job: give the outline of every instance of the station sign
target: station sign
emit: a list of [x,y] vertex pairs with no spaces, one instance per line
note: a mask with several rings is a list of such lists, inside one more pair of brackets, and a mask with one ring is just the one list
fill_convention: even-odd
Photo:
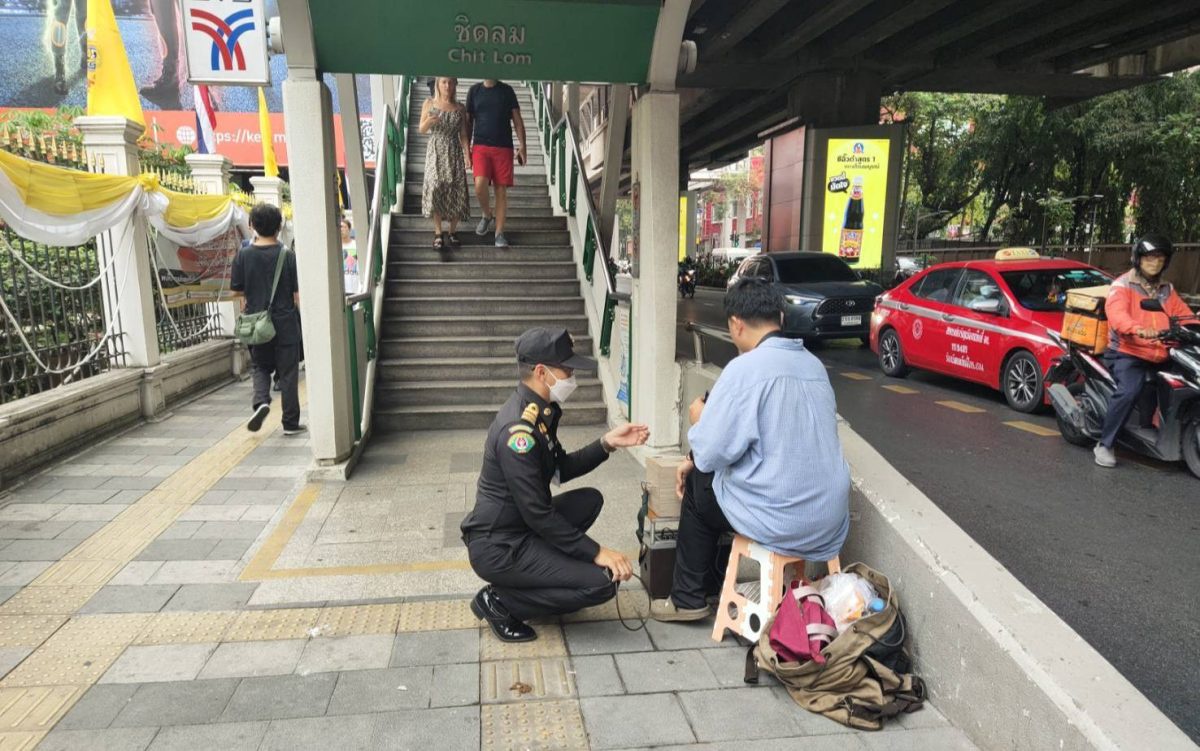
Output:
[[249,86],[270,86],[270,74],[267,45],[268,41],[264,0],[182,0],[184,39],[188,69],[188,80],[195,84],[207,84]]

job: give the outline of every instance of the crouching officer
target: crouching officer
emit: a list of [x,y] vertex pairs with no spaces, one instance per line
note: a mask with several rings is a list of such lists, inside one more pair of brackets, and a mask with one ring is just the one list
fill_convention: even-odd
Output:
[[595,488],[582,488],[551,496],[550,481],[565,482],[594,470],[616,449],[644,444],[650,433],[645,425],[626,424],[615,428],[579,451],[566,453],[556,435],[563,404],[576,388],[574,370],[595,371],[597,362],[574,353],[571,339],[565,328],[534,328],[523,333],[515,342],[521,383],[494,419],[487,436],[475,507],[460,526],[473,570],[489,584],[480,590],[471,603],[472,613],[488,622],[498,639],[511,642],[536,640],[537,634],[525,621],[538,616],[562,614],[602,603],[615,596],[616,583],[632,576],[630,560],[618,552],[601,546],[585,534],[600,514],[604,498]]

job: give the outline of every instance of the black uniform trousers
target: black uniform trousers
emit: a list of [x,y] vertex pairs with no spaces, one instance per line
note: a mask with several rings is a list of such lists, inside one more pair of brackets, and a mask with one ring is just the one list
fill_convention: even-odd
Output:
[[[477,575],[492,585],[501,603],[513,617],[523,621],[539,616],[567,613],[606,602],[616,594],[616,586],[607,571],[591,562],[569,556],[533,533],[513,533],[472,534],[467,541],[470,562]],[[599,516],[603,503],[603,495],[595,488],[582,488],[554,496],[552,502],[558,514],[582,531],[588,530]]]
[[676,607],[684,609],[698,609],[706,607],[706,595],[718,593],[723,583],[725,565],[719,560],[719,543],[723,534],[734,531],[718,504],[713,487],[713,474],[694,469],[687,475],[676,542],[676,557],[672,589],[670,597]]
[[298,395],[298,378],[301,343],[279,344],[276,339],[263,344],[249,347],[253,367],[253,379],[254,391],[252,408],[271,403],[271,391],[272,373],[277,374],[281,394],[282,412],[282,424],[285,430],[299,426],[300,410]]
[[1163,364],[1153,363],[1134,356],[1109,350],[1105,356],[1117,387],[1109,401],[1099,443],[1108,448],[1114,448],[1118,435],[1135,408],[1140,408],[1141,427],[1151,427],[1157,397],[1154,387],[1146,385],[1148,377],[1163,368]]

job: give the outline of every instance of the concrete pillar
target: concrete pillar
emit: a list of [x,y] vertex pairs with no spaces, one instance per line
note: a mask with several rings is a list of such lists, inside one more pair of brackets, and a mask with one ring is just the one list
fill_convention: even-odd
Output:
[[376,75],[371,75],[369,79],[370,84],[373,130],[375,145],[374,153],[377,155],[382,147],[385,134],[387,112],[395,103],[395,88],[392,76]]
[[[218,154],[189,154],[184,157],[191,170],[193,180],[199,192],[211,195],[225,195],[228,191],[232,162],[227,158]],[[222,335],[233,338],[237,314],[237,304],[231,300],[218,303],[218,309],[221,321]]]
[[[367,245],[369,233],[365,231],[370,212],[360,125],[356,79],[353,74],[337,74],[335,78],[339,93],[339,108],[342,118],[342,128],[346,169],[345,173],[351,208],[355,220],[354,225],[362,224],[363,228],[355,234],[355,240],[357,257],[362,263],[367,264],[368,254]],[[346,289],[347,294],[357,293],[360,289]]]
[[649,450],[655,452],[679,444],[679,368],[675,361],[677,305],[677,255],[679,243],[679,95],[674,92],[650,91],[639,98],[633,108],[632,150],[632,179],[639,187],[640,203],[638,235],[637,276],[633,281],[632,303],[633,327],[632,421],[647,424],[650,428]]
[[580,85],[576,82],[567,83],[566,92],[566,100],[565,111],[574,132],[578,135],[579,129],[580,99]]
[[338,203],[331,92],[319,78],[298,75],[296,70],[283,84],[284,116],[290,154],[305,156],[290,163],[295,235],[303,240],[296,250],[306,359],[309,423],[315,460],[321,464],[332,464],[346,459],[351,451],[354,438],[346,312],[342,288],[343,266],[340,238],[336,222]]
[[562,116],[563,110],[563,82],[556,81],[551,83],[550,92],[550,103],[552,119],[555,123]]
[[808,74],[799,79],[789,92],[789,109],[792,114],[801,118],[808,127],[830,127],[872,125],[878,125],[882,86],[881,75],[872,71],[858,70],[854,71],[825,71]]
[[[119,316],[124,336],[120,346],[125,350],[127,367],[153,367],[160,362],[153,297],[155,293],[149,254],[150,250],[147,227],[141,215],[134,214],[131,219],[96,237],[102,263],[115,256],[112,272],[101,282],[106,312],[115,308]],[[104,116],[85,116],[74,119],[81,132],[86,154],[95,165],[93,171],[105,174],[135,176],[140,173],[136,142],[145,128],[122,117]]]
[[609,115],[606,128],[604,160],[602,170],[599,206],[601,229],[601,236],[607,243],[614,235],[615,214],[624,150],[625,129],[628,122],[630,107],[630,86],[623,84],[615,84],[611,86],[609,100]]
[[283,202],[282,197],[283,181],[280,177],[263,176],[252,176],[250,180],[253,192],[253,196],[256,203],[266,203],[280,208]]

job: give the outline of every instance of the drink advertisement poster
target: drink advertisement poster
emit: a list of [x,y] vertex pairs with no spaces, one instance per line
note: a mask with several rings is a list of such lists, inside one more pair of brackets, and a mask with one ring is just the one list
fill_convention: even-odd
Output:
[[828,141],[823,217],[822,252],[836,254],[851,265],[860,268],[881,268],[888,180],[889,139],[834,138]]

